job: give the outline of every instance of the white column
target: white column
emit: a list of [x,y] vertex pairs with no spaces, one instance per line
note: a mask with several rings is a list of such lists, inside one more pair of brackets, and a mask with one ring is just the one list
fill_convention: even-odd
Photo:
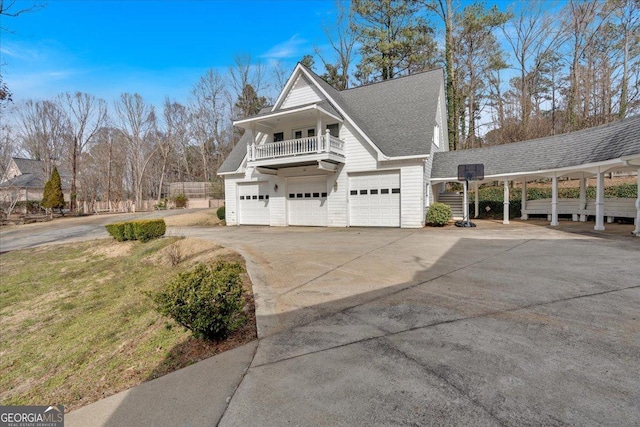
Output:
[[521,206],[522,213],[521,215],[521,219],[524,220],[528,220],[528,214],[525,213],[526,206],[527,202],[527,181],[526,176],[523,180],[522,185]]
[[503,224],[509,224],[509,189],[508,180],[504,180],[504,192],[503,213]]
[[604,173],[599,171],[597,174],[597,182],[596,205],[596,223],[593,229],[599,231],[605,230],[604,221]]
[[638,189],[638,193],[637,198],[635,203],[636,209],[636,211],[635,228],[633,232],[637,237],[640,237],[640,168],[638,168],[637,185]]
[[[586,209],[587,200],[586,195],[587,179],[583,177],[583,178],[580,179],[580,193],[579,198],[580,202],[579,209],[582,210]],[[586,222],[587,218],[587,214],[580,214],[580,222]]]
[[557,178],[555,175],[552,179],[552,206],[551,221],[550,226],[559,226],[558,219],[557,207],[558,199],[558,191]]
[[479,214],[479,185],[478,181],[475,181],[475,193],[474,212],[474,218],[478,218]]
[[328,140],[324,140],[324,148],[322,143],[323,141],[322,120],[321,116],[318,115],[317,122],[316,139],[317,137],[317,152],[319,153],[325,150],[328,151]]

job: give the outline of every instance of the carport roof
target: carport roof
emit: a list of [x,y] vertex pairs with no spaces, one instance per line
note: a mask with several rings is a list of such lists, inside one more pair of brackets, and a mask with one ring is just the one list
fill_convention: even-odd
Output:
[[543,171],[550,171],[600,163],[632,156],[640,156],[640,115],[619,121],[574,132],[526,141],[475,149],[435,153],[431,178],[437,180],[456,179],[458,164],[484,163],[485,177],[496,176],[533,174]]

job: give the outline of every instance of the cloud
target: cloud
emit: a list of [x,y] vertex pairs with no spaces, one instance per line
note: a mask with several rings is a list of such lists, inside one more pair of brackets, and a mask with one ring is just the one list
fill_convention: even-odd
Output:
[[[308,41],[305,39],[300,38],[298,34],[296,34],[284,42],[277,44],[259,57],[274,60],[287,59],[292,57],[301,56],[305,53],[310,53],[305,51]],[[311,48],[307,49],[311,52]]]

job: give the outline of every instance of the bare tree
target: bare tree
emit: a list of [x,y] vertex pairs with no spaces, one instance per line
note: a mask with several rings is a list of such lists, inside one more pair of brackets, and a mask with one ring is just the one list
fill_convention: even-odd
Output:
[[537,59],[548,57],[550,53],[557,49],[562,42],[562,33],[558,31],[555,25],[554,17],[547,13],[548,3],[542,1],[520,2],[521,10],[513,18],[502,26],[503,32],[516,62],[516,69],[519,73],[518,79],[513,80],[518,94],[520,111],[519,118],[522,130],[521,135],[522,139],[526,139],[529,131],[528,125],[532,110],[532,96],[531,77],[539,72],[542,65]]
[[229,98],[226,83],[222,76],[213,70],[208,70],[193,88],[190,106],[191,135],[199,148],[202,165],[203,177],[205,181],[209,181],[212,175],[209,164],[211,157],[215,156],[223,142],[221,138],[221,130],[229,118],[228,114],[229,108],[227,102]]
[[77,208],[76,204],[77,194],[77,178],[79,167],[79,162],[82,154],[97,132],[105,123],[107,116],[107,105],[105,101],[88,94],[79,92],[71,93],[68,92],[58,97],[60,107],[65,112],[71,139],[70,142],[71,176],[71,211],[75,212]]
[[[343,90],[349,88],[349,74],[352,62],[354,58],[356,41],[356,36],[350,22],[350,17],[347,6],[343,0],[336,0],[337,19],[334,25],[328,26],[326,24],[323,28],[325,35],[333,51],[336,56],[336,60],[332,61],[322,55],[320,49],[316,47],[315,52],[323,63],[326,71],[322,76],[324,80],[339,90]],[[335,39],[332,34],[335,28]]]
[[22,150],[35,160],[42,160],[44,164],[44,178],[50,176],[54,165],[59,164],[64,155],[64,142],[69,133],[64,113],[54,101],[38,101],[28,100],[16,107],[19,125],[18,134]]
[[117,117],[117,125],[123,137],[128,164],[131,174],[133,191],[136,207],[140,207],[143,199],[143,194],[145,174],[148,165],[158,149],[151,136],[156,126],[156,119],[153,106],[146,103],[139,94],[125,93],[121,95],[120,100],[115,102],[115,109]]
[[[256,94],[260,95],[268,90],[268,85],[266,79],[265,67],[260,63],[254,63],[250,54],[241,54],[236,56],[234,60],[235,64],[229,68],[229,73],[231,90],[229,91],[229,100],[234,99],[243,100],[247,95],[246,90],[247,86],[251,86]],[[240,118],[241,111],[235,110],[233,119]],[[248,103],[251,100],[244,100]]]

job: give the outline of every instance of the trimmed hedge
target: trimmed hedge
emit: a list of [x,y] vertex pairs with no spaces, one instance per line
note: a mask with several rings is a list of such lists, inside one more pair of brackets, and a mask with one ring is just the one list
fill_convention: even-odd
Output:
[[[637,185],[624,183],[613,186],[607,186],[605,189],[605,198],[637,198],[638,192]],[[479,189],[479,201],[495,201],[502,202],[504,197],[502,185],[497,187],[485,187]],[[552,188],[540,188],[535,187],[531,188],[527,188],[527,200],[548,199],[552,197]],[[558,198],[579,199],[579,188],[573,188],[558,188]],[[521,200],[522,191],[521,188],[510,188],[510,201]],[[586,190],[587,199],[596,199],[596,186],[589,186]],[[469,195],[470,202],[475,200],[475,192],[470,190]]]
[[110,224],[105,225],[107,232],[118,242],[133,240],[138,240],[142,242],[146,242],[153,239],[161,237],[166,233],[166,224],[164,219],[153,219],[151,220],[143,220]]
[[244,270],[240,264],[220,261],[213,268],[200,263],[190,270],[179,274],[172,280],[166,284],[163,290],[152,296],[157,310],[161,314],[173,318],[176,322],[192,332],[195,337],[213,340],[223,338],[243,324],[246,320],[243,310],[245,303],[243,294],[241,274]]
[[165,234],[166,230],[166,224],[164,219],[155,219],[151,220],[144,220],[133,222],[133,226],[134,234],[136,239],[142,242],[146,242],[153,239],[161,237]]
[[217,208],[216,214],[219,220],[225,220],[225,208],[224,206]]

